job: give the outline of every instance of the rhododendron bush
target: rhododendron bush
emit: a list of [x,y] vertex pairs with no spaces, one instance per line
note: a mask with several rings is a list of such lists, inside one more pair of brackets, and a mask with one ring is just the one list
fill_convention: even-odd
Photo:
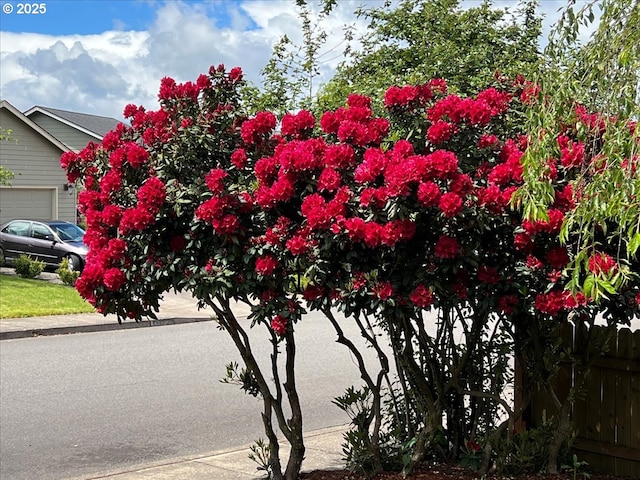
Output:
[[[510,360],[517,354],[530,388],[536,382],[546,387],[561,352],[554,346],[553,327],[568,320],[593,323],[599,313],[614,326],[639,314],[638,260],[624,257],[617,246],[607,244],[604,230],[598,247],[589,257],[587,274],[577,279],[567,274],[580,233],[574,231],[561,243],[559,235],[563,219],[581,197],[580,185],[573,184],[574,173],[598,154],[595,141],[588,144],[576,127],[585,113],[578,107],[557,140],[557,157],[548,159],[545,174],[552,178],[555,198],[545,220],[527,221],[509,203],[523,180],[521,160],[529,141],[520,131],[527,106],[539,98],[537,88],[520,77],[514,80],[497,77],[493,85],[469,98],[448,93],[445,80],[435,79],[424,85],[391,87],[384,97],[388,118],[373,116],[370,98],[351,94],[343,107],[316,118],[308,111],[286,114],[279,122],[271,112],[244,113],[237,97],[242,72],[218,67],[193,83],[177,84],[167,77],[161,82],[159,111],[129,105],[124,112],[131,123],[106,135],[101,145],[90,145],[77,155],[68,152],[61,159],[71,181],[81,181],[80,210],[86,216],[89,256],[76,288],[101,312],[138,319],[157,311],[161,294],[171,289],[190,292],[210,309],[241,351],[246,368],[266,404],[263,418],[271,446],[270,468],[275,478],[296,478],[304,453],[301,416],[295,385],[295,326],[307,309],[322,310],[344,344],[353,349],[332,313],[338,308],[357,324],[381,358],[379,369],[373,375],[358,361],[364,384],[360,435],[371,456],[362,470],[379,471],[388,457],[407,458],[406,469],[429,455],[455,461],[469,442],[482,445],[487,468],[497,441],[510,441],[511,431],[527,403],[517,406],[504,400],[503,389],[512,379]],[[266,326],[277,357],[280,345],[286,358],[286,380],[281,384],[276,370],[270,383],[251,353],[246,334],[231,310],[231,299],[251,304],[253,324]],[[285,473],[281,471],[272,415],[293,447]],[[399,381],[384,394],[383,383],[390,369],[379,334],[390,347]],[[617,292],[613,287],[622,274],[628,281]],[[286,420],[282,387],[292,412]]]

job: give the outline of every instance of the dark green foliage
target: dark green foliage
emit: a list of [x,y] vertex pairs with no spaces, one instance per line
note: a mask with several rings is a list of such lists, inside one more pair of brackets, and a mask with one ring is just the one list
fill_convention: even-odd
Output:
[[44,262],[32,259],[29,255],[21,255],[15,260],[14,265],[16,273],[23,278],[27,278],[32,279],[37,277],[41,274],[44,269]]

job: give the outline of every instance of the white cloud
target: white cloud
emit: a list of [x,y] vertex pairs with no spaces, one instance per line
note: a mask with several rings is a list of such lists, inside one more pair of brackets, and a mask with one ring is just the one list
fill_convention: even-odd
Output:
[[[57,36],[23,33],[0,32],[0,96],[24,111],[37,104],[53,107],[111,116],[120,118],[123,107],[128,103],[141,104],[151,109],[157,108],[156,97],[160,79],[168,75],[179,81],[194,80],[212,65],[241,66],[250,81],[259,82],[261,70],[269,59],[273,45],[285,33],[296,44],[302,44],[300,20],[293,0],[254,0],[246,2],[212,2],[201,4],[178,1],[159,3],[154,20],[147,31],[125,31],[126,21],[114,20],[115,29],[98,34]],[[328,39],[321,54],[321,78],[317,79],[316,85],[330,78],[332,71],[342,59],[343,41],[345,24],[364,30],[364,20],[355,18],[353,12],[361,0],[341,0],[329,18],[313,24],[327,32]],[[544,0],[544,10],[551,16],[563,2],[559,0]],[[217,15],[212,9],[225,8],[226,27],[216,24]]]

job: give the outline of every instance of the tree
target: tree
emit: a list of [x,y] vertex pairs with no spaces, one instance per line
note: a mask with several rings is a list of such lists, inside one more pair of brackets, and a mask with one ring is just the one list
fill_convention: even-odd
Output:
[[[1,166],[0,167],[0,185],[10,186],[11,182],[14,177],[14,173],[10,171]],[[8,141],[12,139],[12,130],[6,130],[0,127],[0,142]]]
[[[640,114],[640,4],[634,0],[600,0],[588,2],[576,13],[574,1],[570,1],[550,38],[539,73],[533,78],[539,89],[539,101],[535,102],[527,120],[532,143],[524,158],[525,182],[516,199],[517,205],[522,206],[527,217],[542,218],[553,199],[553,191],[547,171],[547,159],[567,154],[568,150],[583,160],[581,169],[572,183],[575,193],[576,206],[567,217],[563,226],[562,237],[565,242],[570,236],[579,235],[580,239],[572,267],[574,277],[569,287],[582,289],[588,296],[603,297],[623,288],[632,273],[626,266],[627,259],[636,257],[640,246],[640,204],[636,198],[640,184],[640,170],[638,166],[639,130],[635,127]],[[614,256],[621,265],[619,274],[605,281],[588,273],[588,263],[601,247],[608,244],[617,246]],[[559,144],[556,137],[567,129],[559,119],[575,118],[575,143]],[[595,21],[594,10],[600,9],[599,23],[584,45],[581,41],[582,27],[592,27]]]
[[253,111],[265,110],[273,112],[280,118],[288,112],[303,108],[310,108],[314,98],[317,85],[313,84],[320,71],[321,55],[320,51],[327,39],[327,35],[322,27],[322,23],[330,14],[335,5],[335,0],[321,0],[320,9],[317,13],[311,8],[306,0],[295,0],[302,26],[303,45],[296,45],[286,34],[274,45],[270,59],[262,71],[263,85],[260,89],[254,86],[245,86],[244,91],[244,98]]
[[[539,384],[554,396],[550,380],[563,352],[554,347],[554,325],[568,321],[592,323],[602,312],[614,327],[640,314],[640,280],[633,276],[625,289],[601,299],[566,290],[572,279],[564,273],[581,238],[573,235],[560,244],[561,223],[575,206],[571,183],[583,166],[584,157],[574,155],[580,118],[565,118],[565,130],[555,138],[567,151],[550,165],[554,201],[545,219],[527,219],[509,204],[523,181],[522,159],[530,142],[522,126],[537,88],[522,78],[496,77],[492,86],[469,96],[447,92],[446,82],[438,78],[417,86],[391,87],[382,100],[389,118],[374,115],[371,98],[353,93],[345,105],[316,118],[307,109],[284,115],[278,132],[275,114],[263,111],[248,116],[240,101],[241,70],[217,67],[193,83],[177,84],[170,78],[162,79],[158,112],[131,105],[124,109],[132,127],[122,125],[78,154],[65,153],[61,160],[71,182],[81,179],[80,207],[87,219],[88,262],[75,287],[101,312],[138,319],[157,311],[161,295],[168,290],[188,291],[214,312],[218,323],[230,336],[246,365],[241,370],[230,364],[228,380],[263,399],[262,421],[269,441],[268,473],[275,479],[296,479],[303,461],[302,413],[295,381],[296,325],[309,307],[324,312],[341,342],[353,350],[365,386],[337,402],[352,410],[356,429],[348,453],[356,466],[372,475],[391,463],[408,471],[427,456],[450,461],[472,453],[486,472],[492,459],[505,468],[518,446],[512,434],[513,421],[523,413],[503,400],[503,387],[509,379],[508,354],[515,351],[527,369],[529,385]],[[337,307],[359,326],[362,334],[380,354],[380,332],[391,347],[399,381],[388,382],[389,361],[384,354],[375,372],[369,372],[332,313]],[[252,307],[252,326],[264,328],[273,349],[265,364],[254,355],[246,328],[233,314],[230,301],[243,301]],[[623,267],[614,258],[615,246],[603,245],[590,259],[589,272],[603,282],[611,282]],[[557,402],[559,421],[553,431],[547,457],[548,470],[557,469],[558,452],[571,429],[566,417],[572,399]],[[292,445],[286,468],[282,467],[276,429],[281,431]],[[439,313],[434,327],[424,315],[433,308]],[[638,271],[638,260],[629,258],[629,270]]]
[[[433,78],[445,78],[452,91],[466,94],[474,93],[489,84],[497,69],[510,76],[532,72],[538,60],[538,42],[541,32],[541,19],[535,13],[537,2],[532,0],[522,2],[514,14],[508,13],[506,9],[494,8],[490,2],[463,10],[459,6],[459,0],[404,0],[392,8],[390,2],[367,9],[359,9],[357,14],[370,20],[367,33],[360,39],[363,48],[351,51],[350,56],[338,69],[333,79],[321,88],[318,98],[318,111],[336,108],[349,93],[361,93],[379,101],[389,86],[424,83]],[[381,104],[375,104],[375,111],[381,111]]]

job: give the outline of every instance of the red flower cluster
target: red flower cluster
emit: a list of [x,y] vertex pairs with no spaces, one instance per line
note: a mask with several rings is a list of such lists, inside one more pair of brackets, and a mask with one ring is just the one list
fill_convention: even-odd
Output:
[[312,132],[315,126],[316,121],[312,114],[306,110],[302,110],[296,114],[286,113],[282,119],[281,126],[281,133],[286,137],[294,139],[307,138]]
[[265,255],[256,259],[255,265],[255,269],[258,274],[264,276],[269,276],[273,274],[278,265],[277,259],[272,255]]
[[569,310],[586,305],[587,301],[583,294],[579,293],[574,296],[571,292],[562,290],[554,290],[546,294],[538,294],[535,299],[534,306],[538,311],[555,316],[564,310]]
[[588,265],[589,271],[595,275],[609,275],[617,270],[617,263],[609,254],[597,252],[589,258]]
[[271,134],[275,128],[277,123],[275,115],[272,113],[263,111],[256,114],[254,118],[248,120],[242,123],[241,132],[241,136],[246,145],[250,145],[259,144]]
[[410,300],[415,306],[423,308],[432,305],[434,300],[432,291],[424,285],[420,284],[410,293]]
[[288,323],[288,319],[280,315],[276,315],[271,321],[271,327],[274,332],[278,335],[285,336]]

